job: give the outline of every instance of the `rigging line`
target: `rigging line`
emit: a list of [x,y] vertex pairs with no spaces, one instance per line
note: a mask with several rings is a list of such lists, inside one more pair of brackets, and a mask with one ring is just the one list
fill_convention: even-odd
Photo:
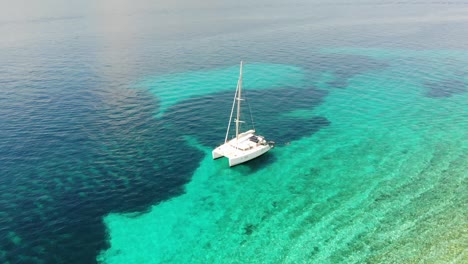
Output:
[[245,96],[244,97],[249,109],[249,112],[251,120],[253,130],[255,131],[255,126],[253,118],[253,116],[251,108],[250,103],[247,98],[247,93],[248,92],[244,91]]
[[235,105],[237,95],[239,87],[239,81],[238,81],[235,94],[234,96],[233,103],[232,107],[229,121],[226,134],[225,139],[225,144],[227,141],[228,137],[231,124],[232,120],[233,113]]

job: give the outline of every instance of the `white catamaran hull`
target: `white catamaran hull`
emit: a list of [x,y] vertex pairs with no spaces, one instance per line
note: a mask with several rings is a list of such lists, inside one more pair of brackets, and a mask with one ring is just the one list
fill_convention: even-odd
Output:
[[266,152],[271,149],[271,147],[267,145],[256,149],[249,153],[243,153],[245,154],[240,156],[234,157],[229,157],[229,166],[231,167],[240,164],[258,157]]
[[229,160],[229,166],[231,167],[248,161],[258,157],[265,153],[273,147],[266,145],[259,148],[252,149],[251,151],[244,151],[241,153],[236,154],[235,152],[225,153],[228,155],[224,155],[224,151],[226,148],[230,148],[230,146],[225,147],[227,146],[221,145],[223,146],[220,146],[214,150],[212,152],[213,159],[215,159],[226,156]]
[[[269,144],[262,137],[254,135],[255,131],[250,129],[249,131],[239,134],[239,137],[233,139],[218,147],[212,151],[212,156],[214,160],[221,157],[227,157],[229,160],[229,165],[230,167],[246,162],[255,158],[265,153],[273,147],[273,146]],[[257,142],[251,140],[253,136]]]

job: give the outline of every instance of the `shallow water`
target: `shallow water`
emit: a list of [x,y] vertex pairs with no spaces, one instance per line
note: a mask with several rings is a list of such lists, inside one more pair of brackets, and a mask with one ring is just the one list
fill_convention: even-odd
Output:
[[[347,2],[321,3],[297,1],[287,4],[275,2],[208,4],[204,6],[145,1],[137,5],[127,2],[81,2],[70,7],[49,1],[28,10],[20,2],[0,11],[0,119],[0,263],[238,263],[248,261],[254,263],[356,263],[467,262],[466,220],[468,145],[468,52],[466,4],[459,2],[430,3],[408,2]],[[229,169],[225,159],[211,160],[210,151],[223,140],[241,59],[245,60],[244,85],[258,131],[277,143],[276,148],[252,162]]]
[[[300,126],[277,125],[282,129],[302,136],[281,145],[256,162],[229,169],[225,160],[210,160],[210,144],[198,145],[193,142],[205,142],[202,136],[192,135],[196,140],[186,140],[204,152],[205,156],[185,190],[185,194],[153,206],[149,212],[142,215],[112,214],[104,218],[110,233],[111,248],[103,252],[99,259],[111,263],[145,262],[204,263],[238,263],[248,258],[251,263],[278,262],[296,263],[301,262],[421,262],[462,261],[465,257],[464,214],[466,195],[467,134],[466,127],[466,93],[432,97],[427,92],[426,80],[431,80],[426,73],[412,70],[424,68],[420,61],[400,62],[399,54],[395,53],[389,58],[383,59],[387,67],[354,76],[344,88],[336,88],[322,83],[317,89],[328,91],[321,102],[315,108],[313,103],[305,103],[308,107],[290,110],[279,115],[278,119],[296,120]],[[327,125],[314,130],[306,127],[303,119],[320,117],[327,121]],[[444,65],[433,61],[432,67],[443,70]],[[283,105],[290,101],[282,99]],[[278,93],[287,93],[277,88]]]

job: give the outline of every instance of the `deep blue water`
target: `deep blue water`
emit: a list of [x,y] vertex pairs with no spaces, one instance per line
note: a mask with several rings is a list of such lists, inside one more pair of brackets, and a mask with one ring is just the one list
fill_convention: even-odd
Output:
[[[468,18],[455,11],[468,8],[468,4],[461,1],[436,2],[386,1],[378,3],[337,1],[331,4],[303,1],[285,3],[265,1],[254,4],[212,3],[201,6],[187,5],[182,1],[164,3],[100,2],[87,1],[68,5],[47,1],[39,7],[29,3],[1,4],[0,17],[0,147],[0,263],[93,263],[100,251],[108,247],[102,217],[111,212],[143,212],[151,205],[180,194],[204,155],[187,144],[182,135],[193,135],[202,145],[213,146],[219,143],[218,135],[224,133],[225,116],[217,115],[216,109],[230,104],[232,92],[211,94],[180,102],[156,119],[159,100],[147,91],[133,88],[134,84],[148,76],[237,65],[239,60],[297,65],[312,72],[333,72],[336,78],[327,85],[335,89],[345,89],[350,78],[365,72],[386,68],[386,64],[366,56],[318,53],[319,48],[342,47],[413,49],[442,49],[464,51],[468,45]],[[259,105],[256,111],[257,118],[269,118],[271,122],[263,126],[280,145],[299,139],[306,130],[309,135],[331,124],[325,117],[278,119],[273,111],[288,111],[314,108],[322,103],[327,92],[311,85],[306,90],[291,86],[274,90],[250,91],[252,96],[260,96],[275,105]],[[438,98],[467,92],[465,84],[449,79],[441,83],[427,83],[426,96]],[[416,20],[406,19],[428,15],[429,19]]]

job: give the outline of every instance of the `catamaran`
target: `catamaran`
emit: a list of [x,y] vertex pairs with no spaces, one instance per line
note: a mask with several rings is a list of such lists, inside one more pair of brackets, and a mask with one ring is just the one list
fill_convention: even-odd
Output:
[[[242,73],[243,63],[241,60],[240,67],[240,73],[234,98],[226,134],[224,143],[213,150],[212,153],[213,160],[224,156],[229,159],[229,166],[231,167],[251,160],[265,153],[274,147],[274,141],[267,142],[263,136],[257,135],[255,133],[255,129],[251,129],[245,132],[240,132],[240,124],[245,122],[240,120],[241,110],[241,103],[244,99],[241,97],[242,93]],[[229,132],[234,110],[237,105],[235,122],[236,130],[235,137],[228,141]]]

